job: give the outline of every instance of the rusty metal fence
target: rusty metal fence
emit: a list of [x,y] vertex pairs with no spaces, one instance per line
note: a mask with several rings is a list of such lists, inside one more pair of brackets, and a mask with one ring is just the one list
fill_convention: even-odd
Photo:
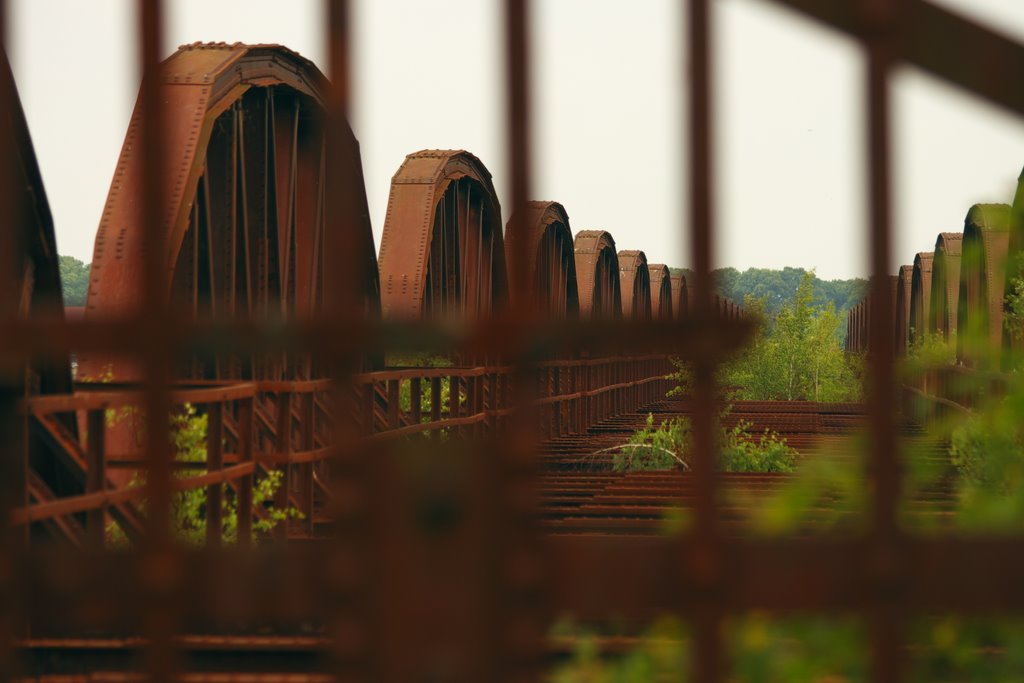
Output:
[[[710,0],[689,0],[685,18],[686,68],[679,71],[680,90],[688,92],[689,198],[687,228],[696,276],[689,286],[687,321],[550,326],[514,297],[509,312],[460,329],[369,321],[357,294],[365,274],[353,222],[356,203],[340,150],[348,132],[350,24],[347,2],[328,2],[329,88],[328,154],[331,238],[325,244],[333,295],[323,316],[275,327],[228,320],[203,323],[179,317],[164,301],[160,257],[163,237],[156,228],[146,232],[143,304],[123,317],[101,320],[21,319],[16,305],[0,308],[0,515],[18,522],[31,513],[52,519],[88,509],[85,538],[101,535],[102,510],[113,512],[136,495],[103,493],[102,437],[105,412],[126,399],[96,394],[66,401],[25,397],[18,368],[88,351],[132,357],[144,371],[142,391],[132,399],[148,417],[143,450],[122,459],[146,470],[146,510],[136,551],[128,554],[28,546],[24,524],[5,524],[0,549],[0,679],[21,675],[18,644],[30,635],[24,625],[60,632],[129,631],[143,636],[139,668],[154,680],[171,680],[184,669],[179,633],[243,623],[327,624],[323,669],[345,680],[535,680],[545,672],[544,635],[554,615],[567,612],[585,619],[648,619],[667,610],[691,623],[694,681],[726,680],[722,623],[728,614],[754,609],[861,614],[868,624],[871,681],[900,681],[908,620],[922,613],[1004,613],[1024,610],[1024,540],[910,536],[897,524],[902,466],[895,426],[890,281],[890,74],[899,63],[910,63],[1016,113],[1024,113],[1024,92],[1012,85],[1024,71],[1024,47],[921,0],[778,0],[861,41],[868,67],[864,95],[868,134],[872,287],[869,389],[871,523],[861,537],[741,540],[721,534],[714,436],[714,369],[748,329],[719,312],[710,277],[714,230]],[[630,361],[628,370],[615,369],[622,350],[670,352],[693,362],[694,525],[681,537],[543,536],[537,529],[532,442],[537,411],[548,435],[586,423],[638,382],[653,396],[663,368]],[[240,434],[256,434],[253,400],[260,391],[278,401],[278,443],[267,463],[311,468],[323,460],[325,481],[303,475],[299,501],[312,501],[314,485],[330,495],[332,538],[326,545],[254,552],[217,548],[218,513],[212,513],[208,548],[187,551],[173,541],[169,521],[172,494],[183,486],[208,487],[216,511],[221,483],[250,479],[258,466],[250,440],[221,439],[231,421]],[[25,448],[31,423],[70,411],[87,412],[89,479],[86,495],[41,507],[27,505]],[[197,349],[209,354],[296,351],[314,354],[334,375],[324,383],[181,389],[170,382],[173,363]],[[523,219],[531,195],[530,52],[527,0],[504,1],[508,147],[513,221]],[[142,225],[159,226],[167,205],[162,116],[157,88],[164,2],[139,0],[143,117],[137,142],[146,160],[139,205]],[[364,357],[383,348],[431,348],[504,361],[436,373],[466,387],[465,402],[451,402],[448,422],[399,407],[403,381],[412,395],[429,390],[440,407],[440,389],[432,376],[361,372]],[[194,478],[177,478],[166,417],[182,401],[209,405],[209,474]],[[359,438],[364,431],[405,435],[444,428],[479,432],[470,453],[427,463],[436,476],[409,475],[419,465],[392,456],[382,438]],[[552,363],[536,380],[536,349],[598,338],[618,360]],[[12,155],[0,159],[0,230],[14,236],[25,198]],[[320,394],[335,413],[330,436],[303,433],[296,451],[289,436],[292,411],[315,411]],[[0,283],[18,282],[20,264],[6,254],[0,256]],[[528,274],[524,265],[511,270],[512,291],[527,291]],[[606,371],[598,393],[587,378]],[[14,94],[0,91],[0,111]]]

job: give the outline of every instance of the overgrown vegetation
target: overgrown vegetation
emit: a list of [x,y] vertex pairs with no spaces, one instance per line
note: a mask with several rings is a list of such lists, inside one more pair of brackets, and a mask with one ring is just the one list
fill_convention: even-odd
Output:
[[90,270],[90,265],[72,256],[59,256],[59,266],[62,284],[64,302],[64,306],[85,306]]
[[[655,428],[653,414],[648,414],[646,426],[631,437],[630,441],[616,450],[612,457],[613,468],[617,471],[643,471],[679,468],[689,469],[692,446],[691,424],[688,418],[679,417],[664,421]],[[758,434],[752,432],[753,424],[740,419],[731,429],[722,426],[720,421],[718,438],[721,470],[727,472],[792,472],[796,465],[796,452],[777,434],[768,430]]]
[[845,320],[831,303],[815,303],[815,278],[812,270],[803,274],[794,295],[773,316],[766,299],[749,296],[744,300],[745,312],[760,322],[751,346],[724,367],[719,381],[735,390],[735,398],[746,400],[804,400],[830,402],[859,401],[861,384],[855,362],[842,349]]
[[[731,673],[727,680],[737,683],[840,683],[866,679],[865,651],[862,633],[855,621],[820,618],[773,619],[761,612],[727,620],[724,628]],[[641,636],[637,647],[622,657],[601,657],[600,636],[569,622],[557,625],[552,637],[557,641],[561,634],[575,633],[576,648],[572,660],[557,668],[550,680],[556,683],[637,683],[689,680],[691,645],[686,623],[674,617],[658,618]]]
[[[803,278],[810,274],[815,294],[812,302],[817,306],[824,306],[830,303],[844,320],[846,312],[862,299],[867,291],[867,281],[859,278],[851,279],[823,280],[803,268],[786,267],[781,270],[757,268],[751,268],[741,272],[734,268],[728,267],[712,271],[716,286],[723,296],[737,302],[742,302],[748,298],[765,301],[765,311],[772,316],[777,313],[786,305],[791,303]],[[689,275],[689,270],[673,268],[671,273]]]
[[[956,337],[948,342],[935,335],[921,335],[908,351],[901,381],[910,385],[960,393],[969,410],[945,408],[928,423],[927,433],[905,444],[907,497],[912,497],[955,475],[955,515],[944,520],[966,530],[1019,533],[1024,520],[1024,361],[1019,351],[1024,341],[1024,280],[1017,278],[1008,287],[1004,324],[1016,351],[993,349],[970,372],[956,368]],[[761,614],[730,621],[726,627],[732,681],[866,681],[865,654],[859,630],[850,624],[816,620],[773,620]],[[914,621],[909,634],[910,658],[907,681],[1016,681],[1024,667],[1024,624],[1019,620],[929,616]],[[854,436],[847,457],[816,457],[803,462],[793,482],[760,507],[754,527],[764,533],[790,533],[812,520],[819,529],[860,520],[868,499],[863,467],[869,441]],[[814,395],[814,373],[785,372],[815,343],[829,338],[828,334],[814,334],[813,318],[826,329],[832,324],[805,290],[780,310],[772,326],[766,325],[756,342],[751,357],[739,359],[723,373],[742,392],[742,379],[757,379],[774,390],[759,389],[767,399],[786,395],[780,388],[805,387],[800,393]],[[625,658],[600,656],[594,636],[584,635],[574,661],[560,669],[554,679],[558,682],[688,680],[688,638],[681,624],[666,630],[660,622],[641,638],[641,644]],[[633,459],[656,468],[670,464],[658,450],[685,453],[690,428],[685,421],[668,421],[655,430],[652,417],[634,440]],[[826,382],[856,381],[858,369],[852,364]],[[920,517],[904,520],[921,532],[930,527]],[[935,444],[946,448],[948,460],[935,460]],[[688,374],[682,365],[678,377],[685,391]],[[770,349],[791,341],[790,349]],[[819,383],[818,396],[830,395]],[[968,345],[975,352],[987,342]],[[767,318],[766,307],[753,309]]]
[[[187,404],[170,417],[170,430],[176,461],[186,463],[205,463],[207,458],[207,415],[199,413],[194,406]],[[252,540],[258,542],[266,538],[276,526],[292,518],[301,519],[304,515],[291,505],[284,509],[277,508],[272,504],[282,484],[282,472],[271,470],[261,475],[256,475],[253,490],[253,509],[261,512],[253,517]],[[172,498],[171,515],[177,537],[186,544],[201,545],[206,541],[206,518],[207,488],[201,487],[177,492]],[[222,540],[232,544],[238,540],[238,510],[237,499],[232,489],[225,484],[222,487]],[[128,538],[117,524],[112,522],[107,527],[108,542],[114,546],[128,545]],[[204,469],[190,469],[177,472],[175,476],[180,479],[202,476],[208,472]],[[140,474],[134,477],[128,487],[145,486],[145,477]],[[108,424],[113,417],[115,422],[125,418],[123,414],[113,416],[108,410]],[[145,512],[146,504],[144,499],[137,504],[140,511]]]

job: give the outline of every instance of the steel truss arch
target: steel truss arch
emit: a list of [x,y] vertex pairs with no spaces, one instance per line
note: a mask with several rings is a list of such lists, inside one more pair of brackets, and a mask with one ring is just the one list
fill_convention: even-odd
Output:
[[667,265],[661,264],[648,264],[648,269],[652,302],[652,313],[655,318],[661,320],[670,320],[675,317],[673,307],[674,303],[671,276]]
[[574,242],[574,254],[578,285],[581,316],[593,320],[618,320],[622,318],[621,284],[619,274],[619,263],[614,240],[610,233],[600,230],[583,230],[576,234]]
[[676,317],[681,319],[687,315],[689,307],[687,282],[685,276],[681,275],[671,275],[671,281],[673,301]]
[[[61,319],[64,314],[64,302],[53,219],[27,122],[6,52],[0,50],[0,92],[4,106],[0,113],[0,137],[5,153],[7,169],[19,191],[8,194],[0,240],[0,273],[6,293],[0,300],[0,319]],[[58,363],[29,364],[27,377],[16,372],[15,382],[27,381],[26,390],[30,393],[62,393],[71,390],[70,362],[63,361]]]
[[488,170],[477,157],[463,150],[424,150],[407,156],[392,180],[379,258],[382,287],[382,302],[385,315],[396,318],[452,317],[474,319],[487,316],[505,304],[508,294],[500,205]]
[[923,338],[926,332],[930,314],[931,299],[933,252],[919,252],[915,257],[913,265],[909,309],[909,343],[913,343]]
[[[896,306],[895,313],[896,317],[895,338],[895,353],[900,356],[906,353],[909,341],[910,321],[910,304],[912,291],[913,265],[901,265],[898,272],[898,282],[896,296]],[[934,302],[934,292],[931,300]]]
[[977,204],[972,206],[966,217],[962,243],[957,322],[957,336],[958,356],[963,360],[970,360],[983,350],[976,347],[988,344],[990,351],[1000,348],[1003,340],[1003,302],[1005,283],[1005,272],[1010,236],[1010,206],[1005,204]]
[[[65,314],[59,259],[53,219],[29,128],[6,52],[0,49],[0,149],[4,149],[3,170],[4,217],[0,224],[0,281],[6,293],[0,299],[0,320],[17,324],[21,321],[60,321]],[[25,503],[46,503],[62,496],[75,496],[85,492],[86,474],[71,463],[56,456],[60,449],[49,434],[23,412],[24,422],[16,421],[18,432],[0,428],[4,456],[11,463],[18,462],[18,477]],[[19,410],[18,403],[39,395],[70,394],[73,388],[71,360],[65,355],[44,358],[6,359],[0,366],[0,411],[13,417]],[[33,525],[30,535],[41,531],[50,540],[62,539],[77,545],[84,539],[84,528],[77,517],[67,515],[44,520]],[[49,427],[73,440],[78,440],[79,430],[73,414],[50,415]],[[0,485],[11,487],[11,480]]]
[[550,201],[532,201],[527,204],[527,215],[522,224],[510,219],[505,235],[506,258],[509,270],[513,269],[517,242],[520,238],[511,228],[515,225],[522,225],[525,230],[523,237],[527,242],[526,251],[529,261],[526,265],[531,290],[529,297],[530,304],[536,307],[541,316],[556,319],[578,319],[580,310],[580,305],[573,240],[567,213],[561,203]]
[[[344,229],[354,230],[360,261],[365,312],[372,316],[379,312],[379,283],[358,145],[349,128],[340,153],[352,192],[344,197],[326,198],[326,79],[313,63],[282,46],[213,43],[183,46],[160,66],[161,94],[167,111],[162,176],[167,181],[166,219],[157,229],[165,246],[166,290],[172,311],[198,319],[284,320],[314,316],[334,294],[334,287],[324,284],[338,275],[324,272],[324,255]],[[97,234],[86,316],[111,316],[130,312],[140,304],[145,226],[141,226],[137,200],[142,188],[145,158],[136,142],[143,113],[141,99],[136,105]],[[310,360],[240,361],[236,358],[194,362],[178,373],[192,378],[310,377]],[[328,226],[328,201],[339,204],[340,226]],[[102,372],[104,359],[84,360],[83,367],[94,374]],[[132,370],[115,370],[118,379],[134,379]]]
[[622,295],[622,307],[623,315],[626,319],[637,320],[651,320],[651,285],[646,256],[641,250],[623,250],[618,253]]
[[933,259],[932,282],[929,331],[941,335],[947,341],[956,333],[957,325],[962,243],[963,233],[944,232],[939,234],[936,241]]

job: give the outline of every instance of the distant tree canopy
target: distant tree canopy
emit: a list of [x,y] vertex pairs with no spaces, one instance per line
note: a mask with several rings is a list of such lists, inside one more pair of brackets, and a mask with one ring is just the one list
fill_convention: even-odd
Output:
[[751,346],[724,369],[723,382],[737,388],[739,398],[749,400],[785,400],[848,401],[859,400],[860,385],[855,361],[845,354],[840,345],[846,317],[839,314],[831,301],[816,304],[814,272],[804,272],[800,278],[794,291],[776,314],[767,312],[767,295],[756,298],[749,293],[743,301],[747,315],[760,319],[761,323]]
[[[736,303],[743,302],[747,296],[760,300],[764,299],[766,312],[771,315],[778,314],[785,304],[792,303],[807,269],[787,267],[781,270],[753,268],[741,272],[730,267],[713,271],[719,292]],[[867,281],[863,279],[833,280],[822,280],[812,274],[814,299],[811,303],[816,307],[831,303],[840,317],[845,318],[846,312],[856,304],[866,293]],[[689,270],[674,268],[672,274],[691,274]]]
[[90,264],[84,263],[80,260],[71,256],[59,256],[59,263],[65,306],[85,306],[90,272]]

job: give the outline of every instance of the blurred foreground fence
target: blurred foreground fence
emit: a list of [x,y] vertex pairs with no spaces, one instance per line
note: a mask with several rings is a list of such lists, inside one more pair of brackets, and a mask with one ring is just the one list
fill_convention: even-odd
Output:
[[[194,669],[182,634],[250,634],[238,647],[274,649],[250,633],[304,633],[313,623],[324,658],[315,668],[344,680],[537,680],[546,668],[545,634],[555,615],[569,613],[586,620],[647,620],[669,611],[690,621],[694,681],[726,680],[722,622],[728,614],[755,609],[860,614],[868,625],[871,681],[897,681],[904,670],[906,625],[914,615],[928,613],[992,614],[1024,611],[1024,539],[909,536],[897,522],[902,467],[895,425],[892,326],[896,290],[888,274],[891,249],[889,78],[896,65],[910,63],[1015,113],[1024,113],[1024,91],[1011,86],[1024,71],[1024,47],[922,0],[779,0],[783,4],[856,38],[864,48],[872,304],[859,313],[871,319],[868,396],[870,509],[865,533],[849,537],[742,539],[720,534],[720,492],[715,460],[715,368],[751,331],[715,299],[710,274],[714,231],[711,2],[690,0],[682,25],[688,63],[679,88],[687,92],[688,235],[695,275],[687,284],[687,320],[552,324],[516,294],[530,288],[528,240],[511,241],[509,307],[485,275],[501,269],[495,229],[475,245],[492,260],[463,258],[490,287],[461,326],[430,319],[408,325],[378,320],[372,301],[402,280],[372,282],[362,220],[361,176],[351,162],[348,6],[340,0],[328,2],[329,83],[293,82],[299,91],[323,104],[325,145],[304,135],[304,99],[292,97],[282,111],[281,154],[294,149],[296,173],[319,173],[322,199],[292,202],[297,230],[274,235],[322,275],[319,286],[293,285],[288,268],[274,275],[291,307],[283,320],[249,315],[241,304],[170,297],[206,277],[231,287],[242,279],[235,267],[170,273],[164,258],[175,225],[195,225],[191,264],[205,263],[204,217],[187,197],[237,197],[200,184],[189,188],[167,147],[175,140],[193,150],[201,134],[220,144],[229,168],[237,169],[237,128],[211,129],[169,115],[158,75],[164,2],[139,1],[140,64],[145,76],[129,142],[134,170],[111,187],[130,196],[118,221],[106,216],[105,248],[137,285],[109,294],[124,304],[106,316],[64,321],[58,306],[53,230],[27,133],[8,71],[0,95],[6,153],[0,161],[1,282],[9,293],[0,312],[0,511],[8,520],[0,550],[0,679],[26,674],[23,654],[36,637],[138,636],[138,670],[157,681]],[[537,531],[533,440],[574,430],[663,393],[668,353],[691,362],[694,404],[693,526],[678,536],[545,535]],[[245,499],[260,467],[284,468],[283,501],[308,511],[321,496],[331,528],[324,543],[249,553],[216,548],[223,482],[238,492],[240,528],[255,523]],[[504,1],[511,233],[523,233],[531,191],[529,2]],[[306,369],[284,378],[251,377],[217,386],[178,386],[176,369],[188,362],[196,375],[231,354],[313,359]],[[494,208],[474,193],[490,181],[464,156],[427,153],[410,162],[459,164],[476,185],[451,183],[437,171],[408,179],[422,196],[454,186],[452,211],[492,227]],[[167,417],[185,402],[205,406],[208,423],[206,474],[179,478]],[[32,444],[41,440],[60,446],[85,475],[82,494],[58,499],[29,479]],[[57,532],[98,546],[105,513],[139,534],[131,553],[72,550],[26,543],[29,520],[54,525]],[[207,97],[230,92],[242,105],[278,112],[276,100],[245,102],[243,89],[279,68],[257,50],[188,103],[212,126]],[[172,497],[185,486],[207,488],[209,545],[195,551],[179,546],[171,534]],[[114,387],[71,388],[70,355],[124,359],[135,371],[130,397]],[[366,372],[374,356],[407,348],[502,361],[462,368]],[[131,405],[143,416],[140,450],[112,454],[105,442],[109,412]],[[145,471],[144,491],[108,492],[107,481],[126,465]],[[436,280],[419,296],[440,311],[451,311],[456,282]],[[594,357],[537,365],[537,349],[556,346]],[[415,433],[441,431],[440,448],[397,448]],[[205,70],[177,73],[178,84],[202,83]],[[430,258],[458,258],[440,242]],[[208,210],[235,212],[232,200]],[[609,358],[589,347],[618,348]],[[446,412],[440,379],[450,386]],[[316,523],[315,515],[287,526]]]

